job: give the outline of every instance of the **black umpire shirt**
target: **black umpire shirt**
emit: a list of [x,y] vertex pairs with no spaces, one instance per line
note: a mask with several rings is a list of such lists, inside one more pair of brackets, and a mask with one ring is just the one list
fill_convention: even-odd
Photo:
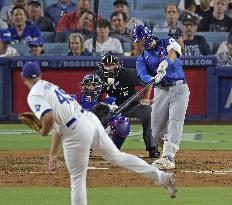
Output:
[[144,84],[142,80],[138,77],[135,69],[133,68],[122,68],[120,69],[118,77],[115,78],[115,82],[114,86],[108,86],[107,82],[107,78],[105,78],[103,72],[100,70],[94,71],[93,73],[97,74],[102,80],[104,84],[103,85],[103,91],[107,93],[110,97],[115,97],[116,99],[116,103],[118,106],[124,102],[126,100],[136,93],[135,87],[138,86],[144,86]]

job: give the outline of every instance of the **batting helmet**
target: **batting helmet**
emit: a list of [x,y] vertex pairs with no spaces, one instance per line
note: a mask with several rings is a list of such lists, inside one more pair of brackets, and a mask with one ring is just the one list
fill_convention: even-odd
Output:
[[[88,97],[91,97],[93,99],[97,99],[100,94],[102,90],[102,82],[100,77],[96,74],[90,74],[86,75],[83,79],[81,83],[82,92]],[[89,86],[92,85],[93,85],[93,89],[91,88],[90,90]]]
[[134,40],[134,42],[137,42],[145,38],[144,48],[146,49],[150,48],[151,44],[152,44],[153,40],[158,40],[158,38],[156,38],[152,32],[147,26],[143,25],[139,25],[134,28],[132,36]]

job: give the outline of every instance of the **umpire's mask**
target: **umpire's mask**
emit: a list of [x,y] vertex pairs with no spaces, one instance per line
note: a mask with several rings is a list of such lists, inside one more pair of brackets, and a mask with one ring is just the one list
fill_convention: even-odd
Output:
[[122,67],[122,62],[120,62],[116,56],[115,56],[110,52],[108,53],[102,57],[101,61],[99,65],[99,68],[103,71],[104,75],[104,76],[107,80],[108,85],[114,85],[115,81],[115,79],[119,74],[119,72]]

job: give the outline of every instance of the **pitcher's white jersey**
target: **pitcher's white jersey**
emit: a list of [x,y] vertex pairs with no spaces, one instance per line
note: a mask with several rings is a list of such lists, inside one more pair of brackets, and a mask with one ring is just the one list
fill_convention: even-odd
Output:
[[47,81],[41,80],[39,80],[31,89],[27,99],[29,105],[31,109],[37,117],[39,119],[46,113],[50,111],[53,111],[55,115],[55,124],[59,126],[59,129],[66,125],[66,123],[74,116],[81,112],[82,107],[78,104],[76,100],[69,95],[67,94],[61,89],[57,86]]

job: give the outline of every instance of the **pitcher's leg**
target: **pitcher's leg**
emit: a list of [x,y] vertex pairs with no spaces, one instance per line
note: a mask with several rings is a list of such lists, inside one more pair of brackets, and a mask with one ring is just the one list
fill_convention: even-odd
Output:
[[150,165],[143,160],[133,155],[125,153],[123,153],[119,150],[117,148],[105,131],[98,119],[92,118],[92,122],[96,127],[96,133],[93,141],[92,148],[98,152],[102,157],[104,159],[110,162],[115,165],[123,167],[132,171],[140,174],[154,181],[158,184],[162,184],[162,175],[165,174],[165,173]]
[[93,138],[95,129],[86,117],[84,115],[76,125],[74,130],[72,130],[67,134],[68,138],[63,141],[64,153],[65,161],[70,175],[71,187],[71,205],[87,205],[86,182],[87,169],[88,165],[89,157],[89,153]]

